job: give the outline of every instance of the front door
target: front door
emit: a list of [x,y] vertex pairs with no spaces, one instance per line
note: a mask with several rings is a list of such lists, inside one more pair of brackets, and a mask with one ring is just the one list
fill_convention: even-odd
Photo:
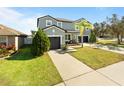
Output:
[[78,36],[78,43],[81,43],[81,36]]

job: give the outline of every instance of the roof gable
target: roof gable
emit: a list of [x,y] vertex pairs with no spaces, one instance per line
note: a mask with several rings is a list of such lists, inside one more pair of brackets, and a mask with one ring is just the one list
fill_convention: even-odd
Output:
[[64,22],[70,22],[68,23],[72,22],[71,23],[74,21],[62,18],[55,18],[49,15],[45,15],[47,16],[40,17],[38,18],[38,22],[40,18],[49,17],[57,21]]
[[66,32],[68,31],[64,29],[55,25],[50,25],[52,26],[49,26],[45,28],[42,29],[44,30],[49,29],[53,27],[54,27],[61,30],[62,31]]

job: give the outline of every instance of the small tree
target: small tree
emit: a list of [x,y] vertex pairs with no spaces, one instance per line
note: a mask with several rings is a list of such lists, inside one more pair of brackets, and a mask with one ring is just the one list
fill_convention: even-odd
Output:
[[82,41],[81,39],[82,45],[81,45],[83,48],[83,38],[84,30],[85,32],[87,28],[88,29],[92,30],[94,27],[91,23],[86,20],[81,20],[81,22],[75,24],[78,26],[79,26],[80,31],[80,35],[82,38],[81,37]]
[[48,37],[47,36],[44,32],[44,31],[39,28],[37,32],[36,33],[36,34],[33,39],[32,47],[31,51],[32,49],[32,54],[35,56],[39,56],[44,54],[44,52],[48,51],[50,46],[50,42]]
[[96,37],[94,32],[92,31],[91,30],[89,41],[91,43],[95,43],[96,41]]

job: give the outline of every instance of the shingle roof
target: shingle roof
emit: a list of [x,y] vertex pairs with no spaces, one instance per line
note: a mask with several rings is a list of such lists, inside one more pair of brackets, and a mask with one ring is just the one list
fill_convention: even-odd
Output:
[[56,27],[66,32],[68,31],[64,29],[55,25],[52,25],[44,28],[43,29],[43,30],[51,27]]
[[69,22],[73,22],[73,20],[71,20],[63,18],[56,18],[57,20],[62,21]]
[[27,35],[21,32],[20,32],[8,27],[1,24],[0,25],[0,35],[12,35],[23,36],[27,36]]
[[62,18],[55,18],[49,15],[47,15],[45,16],[39,17],[37,20],[39,21],[40,18],[49,17],[50,17],[58,21],[63,22],[72,22],[74,21]]

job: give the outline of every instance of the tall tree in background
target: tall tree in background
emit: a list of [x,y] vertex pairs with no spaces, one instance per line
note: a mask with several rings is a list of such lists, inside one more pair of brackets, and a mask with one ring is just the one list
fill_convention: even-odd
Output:
[[100,37],[104,37],[106,32],[106,25],[107,25],[105,21],[104,21],[100,23],[100,32],[99,30]]
[[121,41],[122,43],[122,39],[124,36],[124,16],[122,16],[121,21],[121,31],[122,29],[121,36]]
[[100,24],[96,22],[95,24],[94,22],[94,30],[93,30],[95,35],[99,37],[100,25]]
[[116,35],[117,39],[117,43],[120,44],[121,42],[121,36],[122,32],[121,34],[122,31],[120,27],[121,27],[121,25],[120,21],[115,13],[114,15],[113,13],[112,18],[109,18],[111,24],[111,28],[114,34]]

